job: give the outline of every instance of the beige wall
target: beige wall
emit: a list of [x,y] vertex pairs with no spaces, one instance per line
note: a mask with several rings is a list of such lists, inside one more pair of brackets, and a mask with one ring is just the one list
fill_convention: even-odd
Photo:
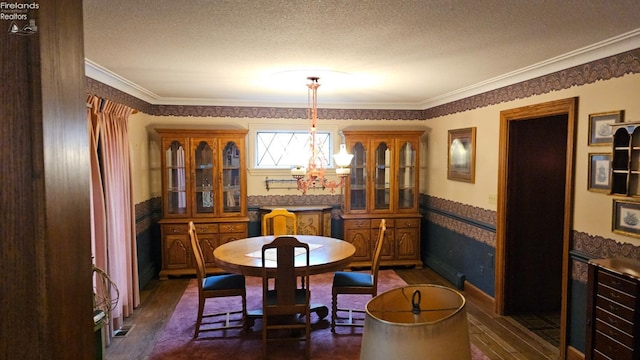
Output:
[[[549,101],[575,97],[579,97],[575,168],[574,214],[573,226],[574,230],[640,246],[640,240],[612,233],[611,228],[612,196],[601,193],[587,191],[588,171],[588,153],[601,152],[612,152],[609,146],[587,146],[589,114],[617,110],[625,110],[625,121],[640,121],[640,102],[637,95],[640,91],[640,73],[609,80],[541,95],[429,120],[426,122],[429,129],[427,158],[428,176],[422,187],[422,192],[437,197],[496,211],[496,202],[491,199],[497,192],[499,129],[500,111]],[[447,180],[447,149],[448,129],[477,126],[477,137],[476,180],[474,184]]]
[[134,196],[134,203],[137,204],[159,195],[159,189],[151,190],[152,182],[151,177],[156,171],[151,168],[157,168],[160,164],[154,164],[151,158],[149,149],[154,146],[150,139],[144,126],[141,126],[144,122],[153,117],[142,113],[137,113],[130,116],[128,130],[130,145],[132,154],[132,177]]
[[[640,102],[636,94],[640,94],[640,73],[541,95],[423,121],[341,120],[319,120],[319,128],[334,131],[334,147],[336,152],[339,145],[338,130],[351,126],[423,126],[427,130],[421,167],[421,193],[490,210],[496,211],[495,195],[497,191],[499,124],[499,111],[555,100],[573,97],[579,97],[575,177],[574,230],[640,246],[640,239],[615,234],[611,232],[612,197],[605,194],[587,191],[588,153],[597,152],[611,152],[608,146],[587,146],[588,114],[616,110],[625,110],[625,121],[640,121]],[[263,126],[306,129],[308,122],[304,119],[206,118],[162,116],[153,116],[141,113],[130,116],[130,138],[134,162],[134,180],[135,202],[139,203],[160,194],[159,147],[153,128],[162,127],[194,127],[237,126],[252,131]],[[474,184],[447,180],[447,130],[477,126],[477,138],[476,179]],[[265,190],[264,181],[267,176],[271,178],[290,178],[289,171],[270,171],[249,169],[248,184],[248,195],[270,195],[297,194],[297,190]],[[251,163],[253,148],[252,143],[247,150]],[[251,131],[247,139],[252,139]],[[324,194],[320,191],[311,194]]]

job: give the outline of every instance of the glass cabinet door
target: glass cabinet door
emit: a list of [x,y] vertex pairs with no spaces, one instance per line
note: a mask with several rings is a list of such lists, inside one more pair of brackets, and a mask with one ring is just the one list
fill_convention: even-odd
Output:
[[391,167],[391,151],[387,143],[383,142],[376,147],[374,156],[375,160],[374,167],[375,165],[374,176],[374,210],[386,210],[390,209]]
[[186,175],[184,143],[176,140],[165,143],[164,147],[165,155],[165,169],[166,183],[165,193],[166,209],[167,215],[184,215],[187,211]]
[[240,150],[235,142],[228,142],[225,146],[222,155],[223,159],[222,170],[222,197],[224,213],[236,213],[241,212],[241,200],[242,202],[241,193],[240,177],[241,166],[240,159],[243,154],[240,154]]
[[214,164],[214,151],[212,145],[206,140],[195,140],[192,144],[194,164],[194,191],[195,197],[194,212],[193,216],[200,214],[213,214],[215,207],[215,199],[213,170],[216,164]]
[[628,184],[627,195],[632,196],[636,196],[640,195],[640,127],[636,127],[633,131],[631,138],[631,142],[629,145],[630,156],[629,157],[630,160],[629,165],[629,179]]
[[367,197],[366,190],[366,149],[359,141],[351,148],[351,152],[354,156],[351,163],[350,184],[350,210],[366,210],[366,201]]
[[400,148],[399,154],[398,175],[398,205],[399,209],[411,209],[414,207],[415,191],[416,191],[414,182],[416,174],[415,157],[415,153],[416,151],[413,145],[409,142],[405,142]]

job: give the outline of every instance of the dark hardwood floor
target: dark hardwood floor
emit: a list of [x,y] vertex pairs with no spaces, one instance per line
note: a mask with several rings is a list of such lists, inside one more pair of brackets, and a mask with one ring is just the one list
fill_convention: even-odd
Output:
[[[539,336],[533,333],[514,319],[494,314],[493,306],[467,292],[463,292],[465,297],[471,342],[480,349],[491,359],[519,359],[523,360],[546,359],[559,359],[559,350]],[[419,270],[411,269],[396,269],[397,274],[410,284],[430,283],[454,287],[451,283],[428,268]]]
[[[491,359],[514,359],[529,360],[558,358],[558,349],[530,331],[517,321],[509,317],[505,317],[494,314],[492,307],[480,299],[475,298],[472,294],[464,293],[467,303],[467,312],[471,342],[480,349]],[[161,330],[166,325],[190,278],[178,278],[165,281],[153,280],[141,293],[141,304],[130,317],[126,319],[124,325],[132,328],[124,337],[114,337],[111,343],[106,349],[106,359],[113,360],[120,359],[124,360],[147,359]],[[445,286],[453,286],[449,282],[428,268],[420,269],[396,269],[397,274],[410,284],[437,284]]]

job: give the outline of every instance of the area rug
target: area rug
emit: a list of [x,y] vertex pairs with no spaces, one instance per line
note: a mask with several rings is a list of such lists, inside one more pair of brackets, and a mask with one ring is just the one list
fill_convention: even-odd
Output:
[[[249,333],[235,329],[200,333],[197,339],[192,339],[197,313],[198,296],[196,279],[192,279],[164,330],[157,338],[150,359],[204,359],[245,360],[261,359],[261,321],[257,319]],[[336,333],[330,332],[330,313],[324,320],[312,313],[311,359],[351,360],[359,358],[363,328],[345,327],[336,327]],[[310,287],[313,303],[331,306],[331,291],[332,273],[311,276]],[[304,343],[286,342],[269,344],[269,359],[289,359],[302,358],[304,353]],[[262,294],[260,278],[247,277],[247,306],[249,310],[260,308]],[[392,270],[381,270],[379,274],[379,293],[407,284]],[[209,299],[205,311],[214,312],[240,308],[239,297],[233,298]],[[339,304],[353,308],[363,308],[371,297],[359,295],[341,295]],[[472,360],[488,359],[472,344]]]

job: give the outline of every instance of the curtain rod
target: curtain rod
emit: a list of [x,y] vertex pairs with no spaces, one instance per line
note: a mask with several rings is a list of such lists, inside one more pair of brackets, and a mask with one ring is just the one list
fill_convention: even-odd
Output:
[[[135,114],[139,112],[138,111],[137,109],[133,109],[132,107],[132,111],[131,114]],[[91,108],[92,106],[92,104],[87,102],[86,105],[87,108]]]

